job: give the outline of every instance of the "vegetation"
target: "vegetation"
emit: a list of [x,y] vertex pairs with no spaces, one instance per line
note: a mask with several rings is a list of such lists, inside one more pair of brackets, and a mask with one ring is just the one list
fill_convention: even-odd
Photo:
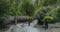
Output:
[[[40,19],[41,20],[42,20],[47,17],[44,16],[50,16],[54,18],[54,21],[52,22],[60,22],[60,10],[59,12],[60,8],[60,5],[59,7],[60,3],[59,1],[60,1],[60,0],[35,0],[36,1],[28,0],[0,0],[0,23],[4,23],[6,22],[4,21],[7,17],[8,16],[33,16]],[[51,17],[50,19],[52,20]],[[1,25],[2,24],[0,24],[0,25]]]

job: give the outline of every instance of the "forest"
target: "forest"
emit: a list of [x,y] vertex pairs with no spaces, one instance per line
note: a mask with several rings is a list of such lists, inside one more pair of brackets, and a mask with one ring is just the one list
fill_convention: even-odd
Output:
[[[53,23],[60,22],[60,0],[0,0],[0,27],[4,25],[5,23],[6,25],[6,21],[4,20],[7,20],[8,16],[26,16],[38,18],[42,21],[43,21],[43,22],[47,19],[49,23]],[[32,18],[31,17],[31,19],[32,19]]]

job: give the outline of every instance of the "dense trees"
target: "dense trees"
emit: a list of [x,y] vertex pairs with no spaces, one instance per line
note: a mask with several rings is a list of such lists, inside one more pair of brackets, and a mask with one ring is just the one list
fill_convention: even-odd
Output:
[[[25,15],[30,16],[35,16],[41,20],[42,20],[46,17],[44,16],[52,16],[55,20],[53,21],[57,21],[55,22],[60,21],[59,18],[60,20],[60,10],[59,12],[60,5],[59,7],[60,3],[60,0],[33,0],[35,1],[31,0],[0,0],[0,22],[1,22],[6,19],[8,15],[9,17],[10,15],[13,16],[27,16]],[[4,21],[4,22],[5,22],[6,21]]]
[[[36,14],[38,18],[40,18],[42,20],[45,18],[45,16],[50,16],[54,18],[54,21],[51,22],[55,22],[55,21],[58,22],[58,20],[57,20],[59,17],[57,17],[59,15],[60,12],[58,13],[58,10],[59,10],[60,6],[59,6],[59,0],[42,0],[41,2],[43,3],[41,4],[42,6],[40,8],[37,14]],[[42,7],[42,8],[41,8]],[[51,13],[51,14],[50,14]],[[57,21],[56,20],[57,20]]]
[[[29,16],[32,16],[34,12],[34,8],[35,10],[33,3],[32,5],[31,1],[27,0],[0,0],[0,25],[5,26],[4,25],[3,23],[7,22],[5,21],[8,16],[27,16],[25,15]],[[1,27],[2,26],[0,26],[0,27]]]

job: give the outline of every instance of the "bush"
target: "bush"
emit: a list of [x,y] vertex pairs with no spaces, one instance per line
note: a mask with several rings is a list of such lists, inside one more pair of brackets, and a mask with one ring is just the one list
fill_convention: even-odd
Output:
[[6,23],[5,19],[7,18],[5,17],[0,17],[0,28],[4,28]]
[[52,16],[45,16],[43,20],[44,21],[52,22],[54,19]]

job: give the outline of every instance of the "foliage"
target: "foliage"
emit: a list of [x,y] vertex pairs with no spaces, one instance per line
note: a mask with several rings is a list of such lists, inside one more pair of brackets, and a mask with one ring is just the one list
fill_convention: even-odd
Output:
[[36,15],[36,17],[40,19],[40,20],[44,20],[42,19],[47,15],[45,14],[51,10],[51,8],[49,7],[44,7],[38,11]]
[[60,20],[60,7],[59,9],[58,7],[54,9],[47,13],[47,15],[52,16],[55,18],[55,22],[60,22],[59,18]]
[[[60,11],[59,11],[60,9],[57,6],[59,6],[60,5],[60,0],[37,0],[36,1],[31,3],[32,0],[0,0],[0,17],[2,17],[2,18],[0,18],[0,22],[7,18],[6,17],[11,15],[11,16],[33,16],[33,15],[35,16],[41,20],[43,20],[45,18],[45,16],[52,16],[56,22],[60,21],[59,19],[60,19]],[[33,4],[34,3],[34,4]],[[36,13],[35,12],[36,12]],[[35,14],[35,15],[34,14]],[[3,18],[4,17],[4,18]]]
[[24,14],[28,15],[29,16],[33,15],[34,11],[35,8],[34,8],[33,4],[29,3],[30,2],[26,2],[22,4],[21,7],[21,11],[25,13]]
[[52,5],[56,5],[57,1],[58,0],[44,0],[43,3],[44,6]]
[[52,22],[54,19],[52,16],[45,16],[43,20],[44,21]]
[[[34,10],[35,8],[34,8],[34,5],[29,0],[0,0],[0,22],[1,24],[0,25],[3,26],[4,24],[3,23],[6,23],[5,19],[6,20],[7,16],[25,16],[26,14],[27,16],[32,16],[34,12]],[[3,24],[3,25],[2,24]]]
[[[60,17],[58,17],[60,12],[58,12],[60,5],[59,7],[60,3],[59,5],[60,1],[58,0],[42,0],[40,4],[41,6],[40,5],[40,9],[37,13],[36,15],[39,19],[40,17],[40,21],[41,20],[45,18],[45,16],[50,16],[54,18],[54,21],[52,22],[56,22],[60,21],[60,20],[58,20]],[[44,9],[44,7],[45,7],[45,8]],[[47,7],[48,7],[48,8],[47,9]],[[58,7],[58,8],[57,9],[57,7]]]

